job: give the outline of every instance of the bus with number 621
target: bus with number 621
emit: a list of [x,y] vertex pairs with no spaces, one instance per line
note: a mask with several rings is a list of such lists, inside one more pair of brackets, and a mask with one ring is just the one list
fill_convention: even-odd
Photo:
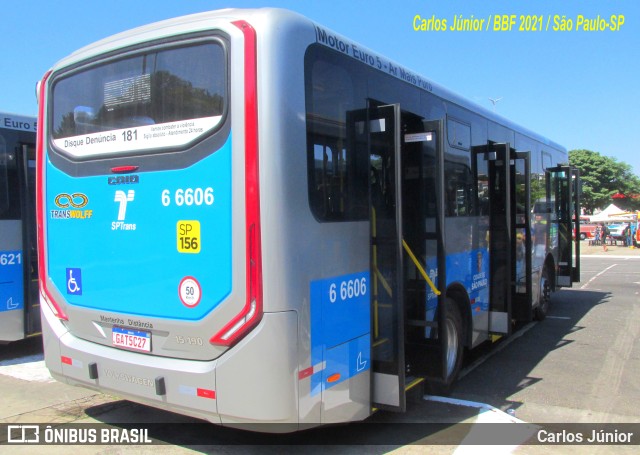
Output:
[[579,212],[579,176],[561,146],[468,101],[415,72],[298,14],[276,9],[217,11],[177,18],[118,34],[81,49],[55,64],[39,84],[38,177],[39,263],[46,365],[56,379],[223,425],[244,425],[256,430],[291,431],[312,425],[365,419],[376,409],[405,411],[407,391],[424,387],[445,393],[455,382],[465,350],[510,334],[518,322],[545,318],[552,291],[575,281],[580,273],[572,246],[572,222]]
[[36,118],[8,113],[0,113],[0,345],[40,334],[40,315],[38,285],[35,197],[36,141]]

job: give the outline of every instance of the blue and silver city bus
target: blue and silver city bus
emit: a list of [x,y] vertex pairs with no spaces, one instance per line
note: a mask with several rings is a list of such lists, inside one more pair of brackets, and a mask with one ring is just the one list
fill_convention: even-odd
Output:
[[551,292],[578,279],[571,241],[572,218],[578,216],[578,177],[562,147],[464,99],[408,69],[295,13],[276,9],[216,11],[169,20],[113,36],[78,51],[57,63],[39,85],[40,123],[38,134],[38,216],[44,349],[47,366],[56,379],[221,424],[282,423],[280,430],[365,419],[376,409],[405,411],[407,390],[428,384],[433,390],[449,390],[461,367],[463,350],[511,333],[516,323],[546,316]]
[[6,113],[0,113],[0,345],[40,334],[40,312],[39,303],[36,228],[35,193],[36,118]]

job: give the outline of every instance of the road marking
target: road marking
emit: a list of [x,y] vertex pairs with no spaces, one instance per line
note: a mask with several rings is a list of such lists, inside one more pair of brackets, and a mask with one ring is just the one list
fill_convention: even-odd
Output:
[[632,259],[639,260],[640,256],[617,255],[584,255],[579,259],[583,260],[591,258],[598,259],[611,259],[618,260],[622,259],[627,260],[634,260]]
[[572,317],[556,316],[551,316],[547,315],[546,318],[549,319],[553,319],[570,320],[571,318]]
[[482,423],[493,422],[525,423],[525,422],[485,403],[471,401],[441,396],[425,395],[423,398],[424,400],[456,405],[456,406],[460,406],[477,408],[479,411],[479,416],[489,413],[481,419]]
[[487,441],[487,426],[482,426],[472,425],[468,433],[460,443],[453,453],[457,455],[461,455],[483,453],[491,453],[492,455],[503,454],[511,454],[519,447],[530,439],[539,429],[538,425],[529,424],[490,405],[483,403],[447,397],[426,395],[422,398],[428,401],[432,401],[460,406],[476,408],[479,412],[474,423],[518,423],[527,425],[518,427],[519,433],[514,439],[509,440],[518,443],[511,445],[478,445],[480,441]]
[[613,268],[617,266],[619,264],[612,264],[612,265],[603,270],[594,276],[582,286],[581,285],[580,289],[584,289],[588,287],[590,283],[591,283],[596,279],[602,275],[606,272]]

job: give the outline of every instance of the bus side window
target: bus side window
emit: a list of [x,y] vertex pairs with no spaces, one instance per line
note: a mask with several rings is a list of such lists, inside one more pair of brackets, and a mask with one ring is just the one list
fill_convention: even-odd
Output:
[[476,189],[478,197],[477,202],[477,215],[481,216],[485,216],[489,215],[489,187],[488,166],[488,162],[485,160],[477,160],[477,187]]
[[353,221],[367,219],[369,207],[368,190],[370,173],[365,130],[360,131],[356,126],[349,132],[349,116],[354,109],[354,85],[352,76],[347,69],[335,63],[308,56],[304,67],[307,89],[307,155],[309,204],[314,217],[321,222]]
[[330,146],[323,144],[313,144],[314,156],[314,204],[318,213],[322,214],[323,218],[328,219],[339,217],[344,210],[345,202],[345,150],[335,150]]
[[448,175],[445,194],[445,216],[470,216],[474,214],[475,208],[474,193],[476,184],[473,178],[470,168],[466,165],[458,163],[445,162],[445,175]]
[[541,157],[543,166],[543,170],[553,167],[553,160],[552,155],[544,151],[541,151]]

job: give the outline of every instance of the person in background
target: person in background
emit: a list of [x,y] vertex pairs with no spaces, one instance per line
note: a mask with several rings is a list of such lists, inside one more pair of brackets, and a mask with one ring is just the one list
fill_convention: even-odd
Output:
[[601,238],[603,247],[603,251],[608,251],[608,249],[606,245],[606,240],[609,234],[609,230],[605,223],[601,223]]
[[632,240],[631,223],[628,223],[627,227],[624,230],[625,241],[625,245],[628,247],[632,247],[633,243]]

